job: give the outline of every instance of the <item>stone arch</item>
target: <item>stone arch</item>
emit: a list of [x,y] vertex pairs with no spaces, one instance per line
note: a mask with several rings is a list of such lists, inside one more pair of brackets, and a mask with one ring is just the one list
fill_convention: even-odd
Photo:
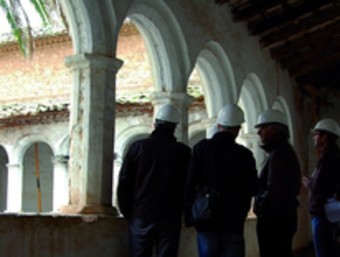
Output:
[[131,144],[134,141],[141,138],[145,137],[150,134],[151,130],[151,127],[147,125],[135,125],[124,129],[116,136],[116,141],[115,154],[116,154],[119,161],[121,161],[125,154],[128,148]]
[[[216,116],[220,108],[227,103],[232,102],[237,102],[238,91],[235,80],[233,69],[231,64],[227,55],[221,46],[216,42],[211,42],[207,43],[200,53],[197,59],[197,66],[203,82],[203,90],[205,97],[205,101],[207,112],[209,118]],[[226,85],[228,86],[221,86]]]
[[273,109],[277,109],[283,112],[285,115],[287,119],[289,129],[290,133],[290,141],[293,145],[294,143],[294,134],[292,120],[291,114],[287,103],[283,96],[277,96],[277,97],[272,106]]
[[69,155],[70,141],[69,135],[66,135],[63,137],[57,142],[56,147],[56,155],[62,155],[67,156]]
[[[113,36],[118,34],[119,23],[117,19],[114,6],[113,1],[94,1],[90,0],[78,1],[70,1],[62,0],[61,3],[68,22],[74,50],[75,54],[84,53],[93,53],[105,55],[110,54],[110,56],[114,56],[116,45],[116,40]],[[119,11],[123,13],[122,7]]]
[[196,131],[194,132],[196,133],[193,133],[189,141],[189,147],[191,147],[191,148],[201,140],[205,138],[206,138],[206,131],[204,130],[198,130]]
[[14,144],[13,149],[13,160],[11,160],[11,163],[21,163],[23,156],[29,146],[30,147],[33,143],[37,142],[40,142],[45,143],[51,147],[53,154],[53,156],[56,151],[52,142],[50,142],[47,138],[42,135],[34,134],[29,134],[31,135],[26,135],[21,138]]
[[[71,210],[64,208],[65,212],[78,213],[96,212],[115,214],[115,210],[111,205],[111,198],[112,184],[110,183],[112,172],[112,151],[114,143],[113,136],[114,131],[115,93],[115,75],[123,63],[115,57],[119,30],[126,16],[127,11],[132,1],[125,1],[124,4],[112,0],[94,1],[90,0],[78,1],[70,1],[62,0],[62,6],[69,25],[75,55],[66,58],[65,63],[72,70],[73,82],[72,99],[70,117],[70,137],[72,141],[70,152],[72,158],[69,169],[77,172],[70,172],[70,199],[68,206]],[[94,176],[98,179],[88,179]]]
[[155,79],[155,88],[156,92],[169,92],[173,91],[180,92],[185,92],[187,78],[190,71],[190,63],[187,53],[187,47],[186,42],[181,30],[180,26],[166,4],[162,1],[154,1],[146,2],[140,1],[137,3],[132,5],[128,12],[128,16],[136,25],[145,41],[147,51],[150,57],[152,74]]
[[134,141],[147,137],[150,133],[150,126],[143,125],[139,125],[137,126],[133,126],[122,130],[122,132],[117,135],[116,140],[116,146],[114,166],[113,182],[113,186],[112,201],[114,206],[118,206],[117,197],[116,191],[117,191],[120,170],[123,160],[124,157],[129,147]]
[[242,85],[239,102],[239,106],[244,110],[245,116],[245,122],[238,138],[238,142],[248,147],[253,153],[256,160],[258,170],[261,170],[261,167],[265,158],[264,151],[259,147],[258,142],[258,136],[255,130],[254,125],[256,124],[258,117],[260,113],[268,108],[268,103],[266,95],[264,91],[263,84],[255,73],[251,73],[247,75],[247,76]]
[[[22,211],[27,212],[49,212],[53,210],[53,166],[52,161],[53,153],[52,149],[49,145],[44,142],[36,141],[27,146],[23,156],[22,163],[23,172],[22,205]],[[37,182],[38,178],[37,174],[39,174],[39,183]],[[40,211],[39,206],[42,206]]]
[[[8,187],[8,194],[7,201],[9,206],[7,211],[21,211],[23,206],[23,201],[24,177],[24,171],[25,161],[24,159],[25,155],[31,146],[32,147],[35,143],[39,143],[40,147],[42,145],[46,146],[42,152],[42,153],[46,154],[45,150],[50,148],[50,154],[48,154],[50,163],[51,161],[51,157],[54,156],[55,150],[52,143],[48,139],[42,135],[30,134],[31,135],[26,135],[19,139],[13,146],[13,153],[11,157],[10,164],[13,169],[11,172]],[[49,205],[48,209],[52,210]],[[52,205],[52,201],[48,204]],[[32,153],[33,150],[29,151]]]
[[69,135],[65,135],[64,137],[60,139],[56,146],[56,154],[53,159],[53,188],[57,189],[59,190],[53,190],[53,211],[58,213],[60,206],[64,206],[68,203],[69,199],[69,195],[68,180],[69,177],[68,168],[69,155],[70,141]]
[[245,118],[246,122],[244,127],[245,133],[249,133],[249,132],[254,130],[254,126],[256,123],[259,114],[264,110],[268,109],[268,102],[264,90],[262,83],[256,74],[250,73],[244,81],[242,86],[240,95],[239,104],[245,112]]

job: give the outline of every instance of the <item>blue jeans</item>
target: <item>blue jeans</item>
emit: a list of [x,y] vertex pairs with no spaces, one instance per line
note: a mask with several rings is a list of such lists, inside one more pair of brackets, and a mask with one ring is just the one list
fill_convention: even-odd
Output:
[[312,229],[313,235],[314,246],[316,254],[316,257],[335,257],[339,256],[337,255],[333,237],[334,227],[324,216],[313,216],[311,220]]
[[197,232],[198,247],[199,255],[201,257],[245,257],[245,250],[243,233],[237,233],[215,232],[203,232],[199,231],[201,232]]

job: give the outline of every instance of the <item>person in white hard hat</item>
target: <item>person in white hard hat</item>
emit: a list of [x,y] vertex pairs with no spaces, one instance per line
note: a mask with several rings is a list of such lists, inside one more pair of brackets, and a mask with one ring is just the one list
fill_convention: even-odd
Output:
[[118,200],[120,209],[123,216],[129,221],[129,227],[130,257],[151,257],[154,249],[157,257],[174,257],[178,255],[178,250],[181,226],[181,220],[183,208],[184,186],[191,152],[190,148],[182,143],[176,141],[174,134],[176,127],[180,120],[180,114],[176,107],[171,104],[167,104],[160,108],[155,118],[155,128],[149,137],[136,141],[130,146],[124,159],[119,178],[118,193]]
[[[187,226],[194,226],[197,232],[198,249],[200,257],[222,256],[235,257],[244,257],[245,254],[243,233],[244,223],[251,205],[251,199],[257,191],[258,184],[255,160],[251,151],[235,142],[244,119],[243,111],[236,104],[228,104],[221,109],[218,115],[217,122],[217,132],[211,138],[202,140],[194,146],[190,164],[186,189],[187,189],[185,205],[185,220]],[[212,211],[213,215],[211,219],[204,221],[193,221],[191,207],[197,194],[199,194],[207,189],[216,193],[217,200]]]
[[340,183],[340,151],[337,145],[337,140],[340,135],[340,128],[337,122],[331,119],[322,119],[314,126],[313,133],[314,144],[319,157],[315,168],[310,178],[304,178],[303,181],[304,185],[309,189],[308,208],[311,218],[314,246],[317,257],[337,256],[335,243],[333,239],[333,231],[334,225],[326,218],[325,211],[325,204],[328,198],[330,198],[334,195],[336,188]]
[[260,255],[262,257],[292,257],[292,240],[297,228],[297,208],[299,204],[297,198],[300,190],[301,178],[300,167],[298,158],[293,148],[289,143],[289,131],[286,118],[282,112],[270,108],[259,115],[257,124],[255,125],[260,141],[260,146],[267,154],[267,158],[259,176],[260,184],[259,192],[255,198],[254,207],[254,211],[257,216],[257,232]]

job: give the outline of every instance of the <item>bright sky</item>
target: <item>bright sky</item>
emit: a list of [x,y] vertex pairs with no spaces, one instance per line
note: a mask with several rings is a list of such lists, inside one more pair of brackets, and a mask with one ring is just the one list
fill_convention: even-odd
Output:
[[[33,6],[30,2],[29,0],[21,0],[21,2],[24,8],[28,14],[28,17],[33,28],[36,27],[40,26],[42,23],[40,18],[38,14],[35,10]],[[1,8],[0,10],[0,33],[6,33],[10,32],[10,26],[7,21],[4,11]]]

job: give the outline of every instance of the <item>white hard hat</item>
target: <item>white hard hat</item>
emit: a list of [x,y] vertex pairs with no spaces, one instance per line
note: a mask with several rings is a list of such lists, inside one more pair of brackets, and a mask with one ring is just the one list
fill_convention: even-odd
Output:
[[227,105],[226,105],[220,109],[217,120],[217,123],[223,126],[232,127],[240,126],[244,121],[244,114],[240,107],[239,107],[235,104],[229,104]]
[[335,121],[331,119],[322,119],[315,125],[314,130],[314,131],[316,130],[325,131],[333,134],[337,136],[340,136],[340,129],[339,124]]
[[277,123],[283,125],[288,126],[287,120],[285,116],[281,111],[274,109],[270,109],[263,112],[259,115],[257,123],[255,126],[255,127],[259,127],[259,126],[273,123]]
[[165,104],[167,105],[162,106],[157,113],[156,117],[156,120],[159,120],[178,124],[180,120],[180,114],[178,110],[174,105],[170,104]]

